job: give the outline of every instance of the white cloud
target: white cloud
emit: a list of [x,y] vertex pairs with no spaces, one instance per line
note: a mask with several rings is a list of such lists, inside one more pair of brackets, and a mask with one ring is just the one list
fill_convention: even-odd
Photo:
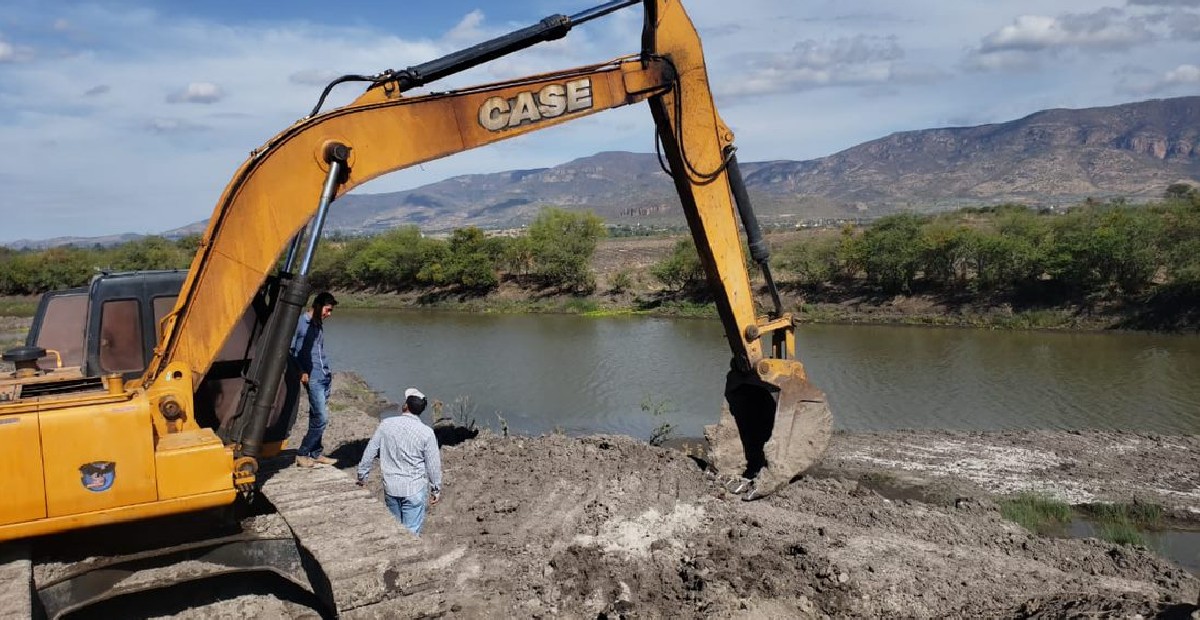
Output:
[[451,41],[461,42],[468,45],[480,42],[490,37],[482,27],[485,19],[484,13],[480,9],[475,9],[466,15],[445,35],[444,40]]
[[216,103],[225,97],[224,93],[219,85],[211,82],[191,82],[184,89],[175,92],[168,95],[166,100],[170,103],[192,103],[209,104]]
[[1118,87],[1121,92],[1134,96],[1159,96],[1177,94],[1194,94],[1196,86],[1200,85],[1200,66],[1192,64],[1183,64],[1161,73],[1153,73],[1145,71],[1127,72],[1127,77],[1120,80]]
[[[308,113],[327,81],[342,74],[368,74],[420,64],[543,18],[537,3],[442,6],[444,30],[405,29],[405,20],[380,21],[371,0],[353,4],[363,19],[332,25],[318,13],[300,15],[307,3],[288,3],[287,21],[223,22],[169,15],[122,0],[120,12],[107,3],[48,3],[43,0],[0,1],[0,58],[9,60],[0,70],[0,144],[23,144],[20,155],[0,149],[0,176],[25,207],[5,221],[0,240],[124,232],[132,221],[144,232],[159,232],[207,217],[230,176],[251,150]],[[710,79],[723,118],[735,132],[743,161],[817,158],[896,131],[1006,121],[1049,107],[1086,107],[1122,103],[1152,91],[1195,94],[1187,67],[1197,64],[1192,4],[1131,5],[1122,0],[1021,0],[957,2],[912,0],[901,13],[893,0],[858,0],[851,11],[834,2],[801,3],[778,0],[739,0],[735,11],[724,2],[691,2],[687,7],[702,35]],[[552,166],[603,150],[653,151],[653,125],[644,103],[415,167],[368,183],[359,192],[395,191],[461,174]],[[543,44],[430,85],[426,90],[443,90],[603,61],[639,50],[642,13],[633,7],[574,29],[565,39]],[[337,87],[323,109],[346,104],[362,92],[362,83]],[[1045,16],[1042,29],[1020,22],[1019,15]],[[1016,77],[1001,71],[963,71],[964,67],[1026,70]],[[136,189],[125,180],[132,169],[139,174]],[[1091,54],[1125,45],[1122,54]],[[50,30],[57,19],[70,31]],[[63,213],[56,221],[38,214]]]
[[745,55],[746,74],[733,81],[716,87],[718,93],[726,95],[755,95],[790,92],[820,87],[877,84],[894,80],[897,74],[896,63],[905,56],[894,38],[883,38],[856,36],[824,41],[804,40],[797,43],[789,52],[770,55]]
[[1177,67],[1168,72],[1164,77],[1163,81],[1168,84],[1200,84],[1200,66],[1189,64],[1185,64]]
[[1039,15],[1021,15],[1013,23],[985,36],[979,51],[985,53],[1003,51],[1033,51],[1061,48],[1123,49],[1151,39],[1152,35],[1143,21],[1137,18],[1125,18],[1120,10],[1108,8],[1089,14],[1069,14],[1057,18]]
[[966,69],[987,71],[1010,70],[1032,71],[1056,56],[1069,52],[1089,53],[1127,51],[1135,47],[1152,45],[1167,36],[1161,20],[1129,14],[1119,8],[1105,7],[1089,13],[1065,13],[1055,16],[1026,14],[1018,16],[1009,24],[982,36],[980,44],[969,51],[964,63]]

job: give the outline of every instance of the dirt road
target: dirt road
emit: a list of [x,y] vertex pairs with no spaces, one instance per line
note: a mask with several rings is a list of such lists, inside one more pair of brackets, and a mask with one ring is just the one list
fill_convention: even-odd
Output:
[[[1034,489],[1076,501],[1143,499],[1164,503],[1179,518],[1200,518],[1200,438],[1152,435],[1030,432],[1025,433],[896,433],[838,434],[817,475],[803,477],[772,498],[748,503],[726,494],[692,457],[623,437],[503,437],[487,433],[443,448],[447,483],[443,502],[432,510],[421,545],[424,557],[437,560],[437,611],[465,617],[515,616],[616,617],[1051,617],[1089,611],[1121,615],[1188,617],[1195,611],[1200,585],[1194,575],[1146,550],[1098,541],[1039,537],[1001,518],[991,494]],[[326,437],[343,469],[353,467],[381,405],[359,381],[339,375],[335,413]],[[926,501],[886,499],[864,482],[885,474],[902,484],[925,488]],[[414,613],[401,594],[372,613]],[[371,478],[374,492],[381,492],[378,473]]]

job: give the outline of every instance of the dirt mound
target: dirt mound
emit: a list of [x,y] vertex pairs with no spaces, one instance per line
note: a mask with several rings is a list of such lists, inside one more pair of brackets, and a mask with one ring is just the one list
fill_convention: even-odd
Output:
[[[379,574],[383,601],[351,610],[349,617],[719,617],[905,617],[1188,617],[1197,612],[1198,583],[1193,574],[1145,549],[1089,540],[1040,537],[1002,518],[992,495],[1001,489],[979,472],[999,472],[998,480],[1020,480],[1118,499],[1117,494],[1156,488],[1185,514],[1198,508],[1181,468],[1190,466],[1195,438],[1103,437],[1086,434],[843,433],[836,435],[819,475],[805,475],[767,499],[747,503],[726,492],[697,458],[621,436],[500,436],[486,431],[473,434],[444,420],[438,422],[446,479],[442,503],[431,509],[422,539],[403,542],[415,574],[402,583]],[[138,607],[136,615],[178,617],[314,617],[317,603],[299,594],[209,588],[193,598],[165,592],[159,605]],[[319,471],[332,489],[340,475],[351,489],[355,465],[385,403],[357,377],[337,375],[325,444],[342,471]],[[917,499],[889,499],[875,490],[883,477],[941,485]],[[372,493],[382,497],[378,468],[369,480]],[[293,446],[306,429],[304,411],[293,433]],[[290,467],[290,453],[274,465]],[[369,518],[392,518],[381,510]]]
[[[447,479],[444,501],[431,512],[421,544],[429,558],[441,558],[441,609],[474,616],[523,615],[683,617],[790,616],[941,617],[955,615],[1024,617],[1079,608],[1149,614],[1193,611],[1199,585],[1190,573],[1142,549],[1096,541],[1041,538],[1001,518],[995,504],[985,498],[962,497],[945,505],[887,499],[851,478],[803,477],[770,499],[746,503],[724,492],[694,458],[624,437],[504,437],[486,433],[442,449]],[[326,441],[344,445],[342,467],[351,467],[374,424],[364,411],[350,406],[334,415]],[[364,392],[347,379],[341,390]],[[401,598],[390,609],[403,613]],[[380,493],[378,474],[371,479]]]

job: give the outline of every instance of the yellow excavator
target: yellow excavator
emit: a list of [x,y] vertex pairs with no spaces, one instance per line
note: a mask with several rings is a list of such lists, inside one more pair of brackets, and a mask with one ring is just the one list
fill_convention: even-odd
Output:
[[[255,150],[234,175],[217,204],[188,272],[105,274],[84,289],[57,292],[44,298],[26,344],[3,354],[17,370],[0,378],[0,476],[5,482],[5,500],[0,507],[0,542],[230,506],[262,485],[260,465],[281,450],[291,419],[282,406],[287,351],[293,330],[310,294],[308,276],[329,209],[337,198],[373,177],[629,104],[647,101],[657,129],[657,137],[707,276],[733,356],[723,393],[728,404],[712,436],[715,465],[733,491],[751,500],[774,492],[821,457],[830,434],[831,418],[824,395],[809,382],[796,354],[793,317],[783,308],[768,265],[768,251],[741,178],[731,132],[714,107],[699,36],[678,0],[614,0],[572,16],[554,15],[534,25],[408,69],[339,77],[324,90],[312,112]],[[444,92],[410,95],[406,92],[537,43],[564,37],[572,27],[634,4],[645,6],[641,53],[598,64]],[[352,80],[368,84],[364,93],[350,104],[324,112],[320,108],[333,87]],[[742,245],[739,220],[753,261],[760,267],[771,304],[760,316]],[[61,587],[49,613],[74,607],[82,579]]]

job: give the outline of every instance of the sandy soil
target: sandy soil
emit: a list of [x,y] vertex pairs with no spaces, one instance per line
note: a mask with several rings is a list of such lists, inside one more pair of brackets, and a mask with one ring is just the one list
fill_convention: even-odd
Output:
[[[1180,519],[1200,516],[1200,438],[1110,433],[838,433],[822,466],[771,498],[748,503],[726,494],[697,458],[625,437],[504,437],[485,432],[469,439],[441,421],[447,483],[443,502],[432,510],[420,544],[425,557],[439,559],[437,612],[468,617],[516,616],[615,617],[1057,617],[1088,613],[1122,616],[1188,617],[1195,612],[1200,585],[1193,574],[1147,550],[1099,541],[1041,537],[1001,518],[994,497],[1030,489],[1077,502],[1146,500],[1163,503]],[[382,403],[354,377],[339,376],[334,397],[337,407],[325,439],[351,484],[351,472]],[[922,491],[920,499],[892,500],[877,491],[879,479]],[[414,614],[400,592],[392,601],[363,615]],[[374,492],[381,492],[378,474],[371,478]]]

